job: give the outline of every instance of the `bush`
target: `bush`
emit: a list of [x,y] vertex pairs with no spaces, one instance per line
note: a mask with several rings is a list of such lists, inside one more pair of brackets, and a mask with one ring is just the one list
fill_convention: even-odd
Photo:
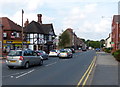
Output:
[[111,53],[112,48],[104,48],[104,50],[103,48],[104,52]]
[[112,53],[112,54],[116,59],[116,60],[120,61],[120,50],[115,51],[117,52]]

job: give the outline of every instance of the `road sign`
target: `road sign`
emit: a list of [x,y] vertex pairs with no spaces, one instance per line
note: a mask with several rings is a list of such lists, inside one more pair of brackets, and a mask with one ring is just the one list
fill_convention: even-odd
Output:
[[110,44],[114,44],[114,42],[110,42]]

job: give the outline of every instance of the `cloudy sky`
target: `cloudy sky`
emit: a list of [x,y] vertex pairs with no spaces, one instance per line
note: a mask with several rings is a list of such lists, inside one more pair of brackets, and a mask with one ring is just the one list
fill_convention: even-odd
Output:
[[28,19],[30,23],[33,20],[37,21],[37,14],[41,14],[43,15],[42,20],[44,24],[52,23],[54,27],[55,31],[56,34],[58,35],[64,30],[68,28],[72,28],[77,35],[78,37],[86,39],[97,40],[106,39],[111,31],[111,24],[113,15],[117,15],[118,13],[118,1],[120,0],[0,0],[0,17],[7,17],[14,21],[16,23],[20,25],[21,25],[21,16],[22,8],[24,11],[24,22]]

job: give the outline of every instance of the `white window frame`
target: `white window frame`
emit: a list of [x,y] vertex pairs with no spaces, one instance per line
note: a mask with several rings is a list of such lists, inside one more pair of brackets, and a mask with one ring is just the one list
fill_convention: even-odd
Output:
[[7,33],[4,32],[3,35],[3,37],[7,37]]

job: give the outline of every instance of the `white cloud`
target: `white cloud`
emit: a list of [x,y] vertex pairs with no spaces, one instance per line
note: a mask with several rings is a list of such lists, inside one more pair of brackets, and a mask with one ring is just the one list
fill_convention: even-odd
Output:
[[111,21],[106,20],[102,20],[97,24],[96,23],[94,29],[95,27],[95,32],[100,33],[102,33],[110,31],[111,27],[110,23],[111,25]]
[[44,0],[26,0],[27,9],[32,11],[36,10],[36,9],[44,4]]
[[85,11],[88,13],[94,12],[96,9],[97,4],[89,4],[85,6]]

